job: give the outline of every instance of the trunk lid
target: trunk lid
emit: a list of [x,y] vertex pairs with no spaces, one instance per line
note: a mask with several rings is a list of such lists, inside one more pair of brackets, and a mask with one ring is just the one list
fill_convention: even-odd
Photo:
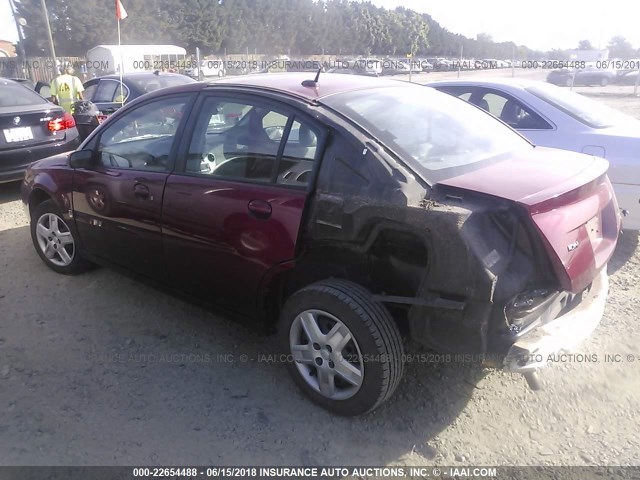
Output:
[[567,151],[537,147],[528,153],[522,153],[510,158],[440,182],[445,185],[479,192],[513,201],[524,207],[527,211],[541,237],[552,262],[557,277],[563,289],[577,293],[587,287],[613,254],[620,228],[620,213],[611,185],[607,176],[608,162],[602,159]]
[[40,105],[30,105],[7,108],[0,108],[0,150],[10,150],[58,142],[65,138],[65,131],[51,131],[48,126],[50,121],[63,116],[65,110],[52,104],[42,104]]

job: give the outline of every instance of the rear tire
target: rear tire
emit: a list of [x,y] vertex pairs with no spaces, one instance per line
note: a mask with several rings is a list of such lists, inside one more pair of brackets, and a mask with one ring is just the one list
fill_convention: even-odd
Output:
[[78,274],[90,268],[91,264],[81,256],[78,250],[78,236],[73,223],[64,220],[62,213],[52,200],[48,200],[39,204],[33,209],[30,228],[32,240],[37,253],[46,265],[57,273],[69,275]]
[[381,304],[372,300],[370,292],[351,281],[331,279],[318,282],[301,289],[288,299],[280,315],[279,334],[283,350],[290,355],[287,367],[297,386],[315,403],[332,412],[347,416],[355,416],[370,412],[389,399],[399,384],[403,371],[404,353],[401,335],[396,324],[387,309]]

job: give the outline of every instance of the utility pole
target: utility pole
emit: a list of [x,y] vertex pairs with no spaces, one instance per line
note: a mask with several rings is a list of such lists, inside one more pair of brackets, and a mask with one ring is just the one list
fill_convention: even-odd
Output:
[[43,12],[45,18],[45,22],[47,30],[48,37],[50,50],[50,54],[53,59],[53,67],[54,77],[60,73],[57,70],[57,61],[53,39],[46,5],[45,0],[41,0],[41,4]]

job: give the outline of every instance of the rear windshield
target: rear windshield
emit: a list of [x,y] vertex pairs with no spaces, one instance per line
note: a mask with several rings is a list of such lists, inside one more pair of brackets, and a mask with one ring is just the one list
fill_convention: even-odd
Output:
[[22,106],[46,104],[46,100],[29,88],[13,82],[4,81],[0,80],[0,108],[5,107],[17,107]]
[[527,87],[526,90],[539,98],[569,115],[580,122],[593,128],[604,128],[636,121],[636,120],[601,103],[566,89],[549,84],[542,83],[539,85]]
[[403,86],[354,91],[330,96],[323,100],[325,104],[352,119],[390,149],[410,163],[417,163],[428,181],[437,181],[462,173],[459,168],[501,156],[517,149],[529,149],[534,147],[517,133],[484,111],[461,100],[427,87],[407,84]]
[[135,77],[130,79],[130,83],[134,84],[141,90],[147,93],[153,91],[163,88],[181,85],[194,82],[196,81],[184,75],[152,75],[140,77]]

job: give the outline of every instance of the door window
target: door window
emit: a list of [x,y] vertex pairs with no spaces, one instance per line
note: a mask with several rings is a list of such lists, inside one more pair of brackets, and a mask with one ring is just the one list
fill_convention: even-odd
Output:
[[475,104],[483,108],[515,129],[551,129],[552,126],[532,110],[521,102],[513,97],[500,92],[491,91],[473,100]]
[[96,93],[98,85],[98,83],[94,83],[90,85],[85,85],[85,89],[83,93],[83,98],[90,101],[94,102],[94,96]]
[[284,149],[282,158],[280,162],[280,171],[277,177],[277,183],[281,184],[298,185],[306,185],[310,180],[311,176],[318,143],[318,137],[316,132],[308,125],[295,120],[292,124]]
[[[105,79],[100,81],[92,101],[95,103],[112,103],[116,102],[120,103],[122,99],[121,92],[120,81]],[[124,83],[122,86],[122,91],[125,101],[129,94],[129,89]]]
[[[198,117],[190,147],[186,165],[186,172],[230,179],[262,183],[276,183],[284,185],[305,186],[309,183],[318,141],[317,129],[301,118],[295,117],[288,112],[256,103],[236,101],[210,97],[206,100]],[[284,152],[279,156],[280,149]]]
[[106,128],[100,138],[98,149],[102,165],[109,168],[119,168],[139,170],[162,171],[170,171],[169,157],[175,133],[182,118],[188,97],[170,97],[148,103],[125,114]]

